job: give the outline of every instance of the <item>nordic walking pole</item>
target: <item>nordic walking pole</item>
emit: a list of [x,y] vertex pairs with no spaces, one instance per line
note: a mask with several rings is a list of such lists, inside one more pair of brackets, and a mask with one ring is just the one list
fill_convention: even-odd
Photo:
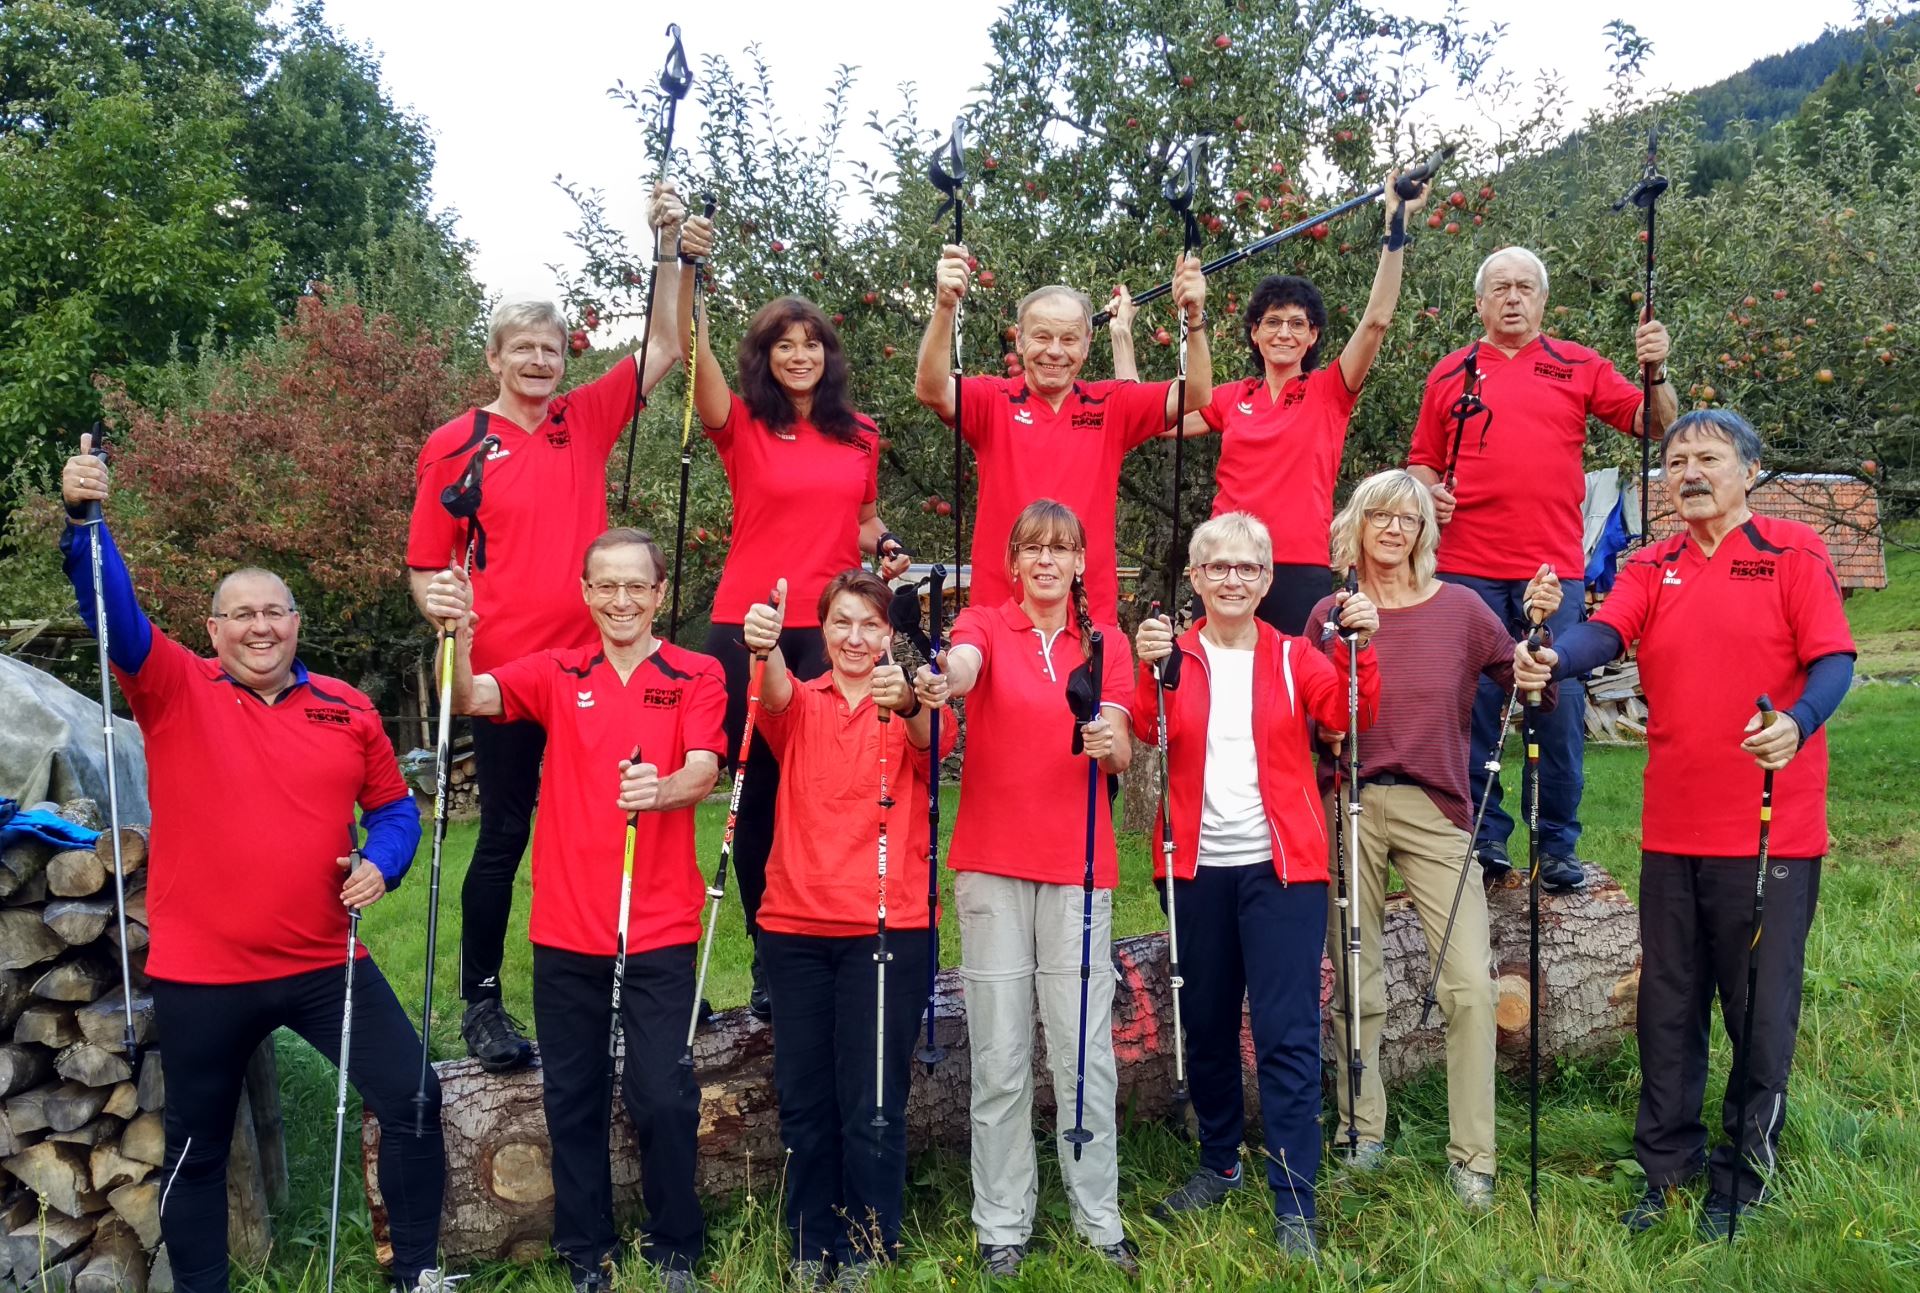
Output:
[[[663,139],[658,181],[663,184],[670,169],[678,102],[685,97],[692,83],[692,77],[681,42],[681,33],[677,24],[669,24],[665,32],[672,43],[658,80],[662,98],[662,121]],[[622,514],[629,509],[635,445],[642,402],[639,388],[645,381],[653,311],[658,282],[660,261],[656,242],[654,269],[649,277],[646,305],[646,323],[636,357],[636,399],[628,434],[620,506]]]
[[[707,257],[690,258],[695,268],[693,309],[688,342],[682,436],[680,440],[680,457],[669,626],[668,641],[676,639],[681,599],[681,576],[692,453],[691,435],[694,419],[700,329],[705,319],[701,292],[705,282]],[[703,214],[710,220],[717,206],[709,194],[705,199]]]
[[[1737,1227],[1740,1208],[1740,1163],[1746,1131],[1746,1106],[1750,1095],[1751,1057],[1754,1041],[1755,1007],[1758,985],[1758,956],[1762,937],[1775,771],[1767,768],[1763,775],[1751,937],[1748,958],[1741,1044],[1735,1081],[1737,1130],[1734,1147],[1727,1244],[1732,1245]],[[1771,727],[1779,718],[1769,697],[1763,693],[1755,703],[1761,718],[1761,731]]]
[[[884,1112],[885,1063],[885,979],[887,963],[892,959],[886,943],[886,887],[888,868],[888,816],[894,804],[889,792],[887,758],[891,729],[891,710],[876,703],[879,731],[879,769],[876,940],[874,959],[876,976],[875,1035],[875,1086],[874,1111],[870,1125],[881,1130],[889,1124]],[[890,649],[885,659],[892,664]],[[876,1140],[876,1155],[882,1148]]]
[[[1263,253],[1321,224],[1378,200],[1385,192],[1384,186],[1376,186],[1363,193],[1203,264],[1202,274],[1209,276]],[[1395,190],[1405,200],[1416,198],[1441,165],[1455,154],[1456,145],[1447,144],[1436,150],[1423,162],[1402,172],[1395,182]],[[1146,304],[1169,294],[1173,288],[1170,280],[1133,296],[1134,305]],[[1111,319],[1111,311],[1102,310],[1092,315],[1091,324],[1096,328],[1106,325]]]
[[[1630,204],[1645,211],[1645,269],[1642,323],[1654,318],[1655,218],[1657,201],[1669,188],[1669,179],[1658,172],[1657,159],[1658,129],[1656,125],[1649,128],[1646,163],[1642,176],[1629,191],[1613,204],[1612,210],[1617,213]],[[1643,390],[1640,480],[1640,545],[1649,542],[1649,485],[1651,458],[1653,372],[1651,366],[1642,366],[1642,386]]]
[[[1541,692],[1527,691],[1524,698],[1523,735],[1526,764],[1529,841],[1529,1204],[1536,1221],[1538,1212],[1540,1052],[1539,1041],[1540,1014],[1539,935],[1540,864],[1541,854],[1538,824],[1539,807],[1540,753],[1537,721]],[[1551,644],[1552,634],[1543,622],[1534,624],[1527,638],[1530,652]]]
[[[1350,1160],[1357,1157],[1359,1141],[1356,1115],[1365,1063],[1358,1034],[1360,1010],[1359,982],[1361,954],[1359,879],[1357,865],[1357,840],[1360,810],[1358,778],[1360,766],[1357,741],[1359,701],[1356,634],[1339,626],[1340,607],[1336,605],[1325,631],[1338,633],[1348,644],[1348,724],[1344,740],[1347,754],[1345,775],[1340,772],[1338,755],[1335,764],[1336,797],[1344,790],[1345,829],[1338,835],[1339,889],[1335,904],[1343,911],[1343,971],[1342,1008],[1346,1018],[1347,1068],[1349,1102],[1346,1137]],[[1357,567],[1349,567],[1344,587],[1350,597],[1358,591]],[[1336,802],[1337,813],[1344,807]]]
[[[95,629],[101,690],[102,722],[110,833],[113,859],[121,977],[123,988],[123,1046],[128,1066],[138,1073],[138,1061],[126,909],[126,889],[117,788],[116,741],[113,720],[109,632],[102,579],[103,565],[101,529],[104,522],[102,504],[94,499],[85,505],[83,524],[88,528],[95,614]],[[97,420],[82,453],[90,452],[105,462],[104,425]]]
[[[1168,936],[1169,979],[1173,1012],[1175,1079],[1174,1094],[1175,1116],[1179,1118],[1189,1098],[1184,1049],[1184,1032],[1181,995],[1185,980],[1180,965],[1176,900],[1175,851],[1171,824],[1168,716],[1168,694],[1177,683],[1179,647],[1176,640],[1171,655],[1156,668],[1157,696],[1157,750],[1160,762],[1159,788],[1160,843],[1165,879],[1165,898],[1169,929]],[[1157,618],[1163,616],[1159,602],[1153,602],[1149,613]],[[1168,625],[1171,633],[1172,619],[1168,616]]]
[[[936,1038],[936,997],[939,956],[939,926],[937,918],[939,899],[940,744],[941,708],[935,707],[929,711],[930,752],[928,809],[928,946],[924,1045],[916,1052],[916,1057],[929,1071],[946,1055]],[[927,656],[928,665],[937,672],[942,630],[944,582],[947,572],[945,566],[935,563],[929,575],[929,638]]]
[[[1171,495],[1172,519],[1172,548],[1168,565],[1167,607],[1171,610],[1177,609],[1179,572],[1183,565],[1181,548],[1182,526],[1181,496],[1184,470],[1184,424],[1188,368],[1189,325],[1184,309],[1179,311],[1178,367],[1176,380],[1177,400],[1174,419],[1173,468]],[[1198,145],[1187,147],[1179,172],[1169,177],[1163,188],[1163,195],[1184,222],[1182,261],[1194,255],[1201,243],[1199,227],[1191,209],[1200,154]]]
[[[755,652],[751,654],[745,720],[723,834],[719,859],[713,882],[705,890],[709,903],[692,1008],[683,1054],[678,1063],[690,1071],[693,1064],[692,1048],[700,1017],[700,1005],[709,968],[722,901],[725,895],[727,872],[732,856],[737,820],[759,707],[762,678],[767,655]],[[777,590],[770,594],[770,603],[778,607],[780,600]]]
[[[952,371],[954,408],[952,435],[954,554],[954,567],[956,610],[959,606],[959,591],[963,581],[970,589],[970,579],[965,578],[963,535],[964,485],[961,473],[964,423],[962,406],[964,377],[963,299],[954,306]],[[927,168],[928,180],[945,195],[945,200],[934,216],[935,224],[950,210],[953,218],[953,244],[964,247],[965,119],[957,116],[947,141],[930,155]]]
[[[345,970],[345,989],[338,1059],[336,1128],[332,1175],[327,1270],[327,1291],[333,1293],[336,1281],[338,1232],[340,1213],[340,1192],[347,1108],[347,1097],[352,1030],[354,973],[358,952],[358,933],[361,917],[360,908],[350,909]],[[362,861],[355,824],[349,823],[350,850],[349,880]]]
[[[1087,1019],[1088,1015],[1097,827],[1102,778],[1098,760],[1089,758],[1081,959],[1079,1016],[1076,1064],[1074,1127],[1063,1136],[1072,1147],[1075,1160],[1080,1160],[1084,1146],[1093,1140],[1092,1133],[1084,1128],[1084,1101]],[[1097,629],[1087,634],[1088,664],[1091,700],[1087,722],[1097,721],[1100,716],[1103,653],[1103,636]],[[1081,739],[1076,726],[1076,747]]]
[[1480,439],[1483,448],[1494,416],[1479,396],[1480,380],[1477,358],[1480,343],[1476,341],[1469,349],[1458,371],[1464,374],[1461,395],[1452,403],[1448,416],[1454,421],[1454,430],[1443,476],[1443,486],[1450,494],[1456,489],[1458,464],[1465,431],[1469,423],[1477,420],[1481,422]]
[[[424,1135],[430,1062],[430,1033],[436,970],[438,918],[444,845],[450,804],[452,699],[457,626],[441,625],[439,632],[439,714],[436,747],[436,785],[431,849],[426,959],[421,1017],[422,1054],[416,1092],[413,1098],[416,1135]],[[498,435],[484,435],[459,480],[441,492],[441,505],[458,521],[467,521],[467,536],[461,566],[469,575],[477,557],[481,570],[486,567],[484,531],[479,519],[485,461],[501,445]]]
[[[617,918],[610,1014],[610,1027],[607,1071],[610,1083],[616,1079],[618,1054],[623,1030],[621,1007],[626,963],[634,862],[637,839],[638,811],[627,813],[625,829],[619,908]],[[641,748],[637,743],[629,759],[629,764],[638,764],[642,758]]]

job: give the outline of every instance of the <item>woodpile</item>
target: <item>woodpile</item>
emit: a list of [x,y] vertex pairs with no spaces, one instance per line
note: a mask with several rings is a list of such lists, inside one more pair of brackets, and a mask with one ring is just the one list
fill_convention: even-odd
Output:
[[[478,816],[478,790],[475,758],[470,735],[456,734],[450,751],[449,802],[448,809],[450,818],[459,819],[473,818]],[[423,818],[431,819],[437,787],[435,751],[430,748],[416,748],[400,760],[402,773],[410,788]]]
[[1593,743],[1646,745],[1648,705],[1640,686],[1637,660],[1625,660],[1602,666],[1585,679],[1586,694],[1585,727],[1587,739]]
[[[145,977],[147,829],[123,825],[119,836],[127,886],[127,940],[133,983],[121,983],[112,840],[103,833],[95,850],[59,850],[32,841],[0,850],[0,1288],[38,1293],[169,1293],[173,1283],[159,1233],[160,1170],[164,1159],[164,1088],[150,983]],[[278,1103],[269,1039],[249,1075],[250,1100],[240,1101],[229,1185],[230,1233],[237,1259],[262,1261],[268,1248],[267,1207],[277,1144],[263,1149],[255,1130],[257,1104],[277,1137]],[[88,829],[104,829],[100,807],[88,798],[38,806]],[[126,1055],[124,1013],[131,992],[137,1056]]]
[[[489,1259],[535,1260],[546,1252],[552,1221],[551,1161],[538,1069],[488,1075],[471,1059],[439,1063],[448,1176],[441,1240],[444,1255],[457,1269]],[[1588,868],[1586,887],[1573,894],[1542,894],[1541,1050],[1549,1069],[1558,1059],[1613,1052],[1634,1022],[1641,963],[1635,908],[1617,883],[1599,868]],[[718,1013],[695,1041],[696,1070],[702,1087],[698,1186],[710,1196],[748,1187],[765,1198],[778,1192],[784,1157],[771,1075],[771,1030],[741,1008]],[[1164,933],[1116,940],[1112,967],[1118,978],[1112,1029],[1123,1124],[1172,1116],[1172,1028]],[[1389,895],[1383,946],[1388,1007],[1382,1046],[1382,1076],[1395,1083],[1444,1064],[1444,1022],[1438,1011],[1424,1029],[1417,1018],[1430,962],[1420,922],[1404,895]],[[969,1062],[965,999],[957,970],[946,969],[938,977],[938,1036],[948,1055],[931,1073],[916,1063],[908,1108],[910,1146],[917,1151],[935,1145],[963,1152],[968,1138]],[[1528,1054],[1527,889],[1516,873],[1489,893],[1493,978],[1497,986],[1498,1063],[1510,1075],[1524,1074]],[[619,1207],[639,1208],[639,1166],[631,1129],[622,1108],[615,1111],[612,1178]],[[387,1215],[376,1184],[379,1126],[368,1116],[361,1131],[372,1224],[382,1262],[391,1258]],[[1332,1039],[1332,970],[1322,961],[1323,1042],[1329,1074],[1339,1072]],[[1055,1096],[1047,1069],[1035,1063],[1036,1127],[1052,1127]],[[1255,1074],[1245,1074],[1250,1114],[1257,1114]],[[1243,1020],[1242,1063],[1253,1061],[1250,1028]]]

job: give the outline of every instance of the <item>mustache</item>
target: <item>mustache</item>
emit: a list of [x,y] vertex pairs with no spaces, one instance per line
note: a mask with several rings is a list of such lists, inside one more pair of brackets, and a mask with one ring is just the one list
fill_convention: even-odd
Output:
[[1680,492],[1682,499],[1686,498],[1706,496],[1710,497],[1713,491],[1711,486],[1703,483],[1683,485]]

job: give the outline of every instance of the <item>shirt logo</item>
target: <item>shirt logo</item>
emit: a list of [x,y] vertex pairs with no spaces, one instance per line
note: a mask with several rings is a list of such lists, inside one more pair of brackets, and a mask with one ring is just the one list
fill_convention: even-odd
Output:
[[565,449],[570,443],[570,433],[564,426],[556,426],[546,431],[546,440],[553,449]]
[[1776,572],[1776,562],[1770,558],[1757,558],[1753,559],[1735,559],[1730,563],[1729,574],[1730,578],[1736,580],[1774,580]]
[[673,688],[646,688],[642,694],[642,706],[649,708],[671,709],[677,707],[681,698],[681,691]]
[[1251,416],[1253,413],[1253,407],[1250,401],[1242,401],[1236,407],[1238,412],[1244,416]]
[[1031,411],[1026,409],[1020,409],[1015,412],[1013,416],[1013,421],[1018,424],[1023,425],[1032,425],[1033,421],[1033,417]]
[[1284,393],[1282,399],[1282,408],[1287,409],[1299,404],[1304,400],[1305,392],[1304,382],[1299,384],[1290,384],[1288,388]]
[[349,726],[352,720],[349,711],[344,708],[322,708],[308,707],[304,712],[309,722],[335,726]]
[[1070,426],[1074,429],[1100,429],[1104,424],[1104,411],[1074,413],[1070,419]]
[[1678,586],[1682,585],[1683,581],[1677,571],[1672,569],[1668,569],[1663,574],[1662,582],[1663,586]]
[[511,450],[502,445],[489,452],[486,461],[491,462],[497,461],[510,456]]
[[1571,381],[1573,374],[1573,368],[1543,360],[1537,360],[1534,365],[1534,372],[1536,376],[1544,377],[1554,381],[1565,382]]
[[594,707],[594,699],[592,690],[576,692],[577,709],[586,709]]

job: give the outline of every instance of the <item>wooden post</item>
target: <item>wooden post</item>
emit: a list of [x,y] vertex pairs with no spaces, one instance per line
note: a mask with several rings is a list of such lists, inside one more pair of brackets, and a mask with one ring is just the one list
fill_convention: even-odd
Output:
[[268,1199],[276,1207],[286,1203],[289,1191],[289,1178],[274,1037],[270,1036],[259,1045],[249,1062],[246,1079],[246,1090],[252,1113],[261,1170]]

